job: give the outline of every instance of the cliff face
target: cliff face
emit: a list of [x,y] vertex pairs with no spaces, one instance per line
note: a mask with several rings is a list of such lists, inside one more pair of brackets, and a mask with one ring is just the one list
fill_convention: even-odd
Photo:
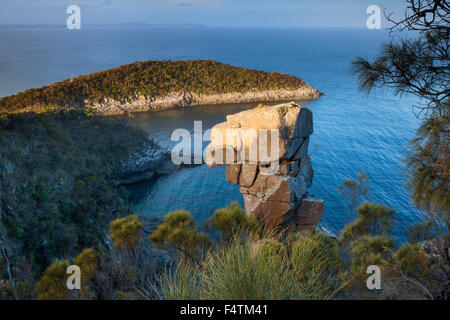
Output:
[[200,94],[189,92],[181,92],[171,93],[164,96],[152,97],[142,96],[126,101],[119,101],[112,99],[107,99],[101,103],[90,104],[86,101],[86,105],[95,109],[105,115],[118,115],[130,112],[141,112],[154,111],[179,107],[237,103],[281,101],[296,100],[309,100],[321,97],[324,94],[307,85],[297,89],[282,89],[259,91],[254,91],[214,94]]
[[308,190],[312,185],[314,170],[308,152],[309,137],[313,132],[313,120],[311,111],[294,103],[289,103],[268,107],[258,108],[241,112],[227,117],[227,121],[217,125],[212,129],[211,142],[207,150],[207,164],[211,167],[218,165],[226,165],[226,175],[227,181],[241,186],[240,190],[244,198],[245,208],[248,214],[254,217],[268,230],[280,227],[292,232],[299,231],[314,231],[324,209],[323,200],[312,197],[308,194]]

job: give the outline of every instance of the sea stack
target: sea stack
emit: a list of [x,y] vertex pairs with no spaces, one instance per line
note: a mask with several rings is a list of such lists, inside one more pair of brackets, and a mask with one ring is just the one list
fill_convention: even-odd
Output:
[[267,231],[277,228],[285,229],[289,232],[307,231],[313,233],[324,209],[324,203],[322,199],[315,198],[309,195],[308,190],[312,185],[314,171],[308,152],[309,137],[313,132],[313,118],[310,110],[292,102],[273,106],[262,106],[227,116],[227,120],[213,127],[211,133],[211,142],[207,148],[206,159],[208,166],[226,165],[226,178],[228,182],[242,186],[240,191],[243,195],[245,207],[247,214],[256,218]]

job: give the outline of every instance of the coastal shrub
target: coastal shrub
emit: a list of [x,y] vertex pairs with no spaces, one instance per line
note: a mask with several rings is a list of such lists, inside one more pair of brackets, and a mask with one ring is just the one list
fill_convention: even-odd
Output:
[[212,230],[216,230],[224,241],[229,242],[236,233],[246,231],[250,231],[256,228],[257,223],[254,218],[250,217],[246,214],[245,210],[240,207],[237,202],[232,202],[229,206],[219,209],[215,211],[212,217],[210,217],[207,223],[207,229]]
[[397,262],[402,273],[405,275],[416,278],[422,278],[427,276],[429,269],[428,267],[429,261],[427,257],[422,249],[418,243],[409,243],[407,242],[400,247],[394,254],[394,258]]
[[207,234],[196,231],[196,225],[189,212],[184,210],[179,210],[167,214],[163,223],[159,225],[149,238],[157,248],[168,249],[172,248],[177,250],[181,255],[184,258],[191,260],[198,260],[207,248],[208,248],[213,244],[210,238]]
[[46,268],[36,286],[37,298],[40,300],[51,300],[74,299],[88,299],[93,297],[89,287],[92,278],[98,271],[99,255],[93,248],[86,248],[73,259],[73,264],[80,268],[81,282],[81,290],[69,290],[67,287],[67,280],[70,275],[66,273],[70,263],[68,259],[56,261]]
[[355,278],[356,282],[361,283],[366,277],[366,268],[370,265],[377,265],[381,268],[385,267],[388,263],[394,246],[394,239],[391,235],[391,231],[392,221],[395,210],[387,208],[386,206],[369,202],[365,202],[356,209],[357,218],[343,229],[338,240],[343,251],[349,268],[351,271],[351,276]]
[[134,248],[141,241],[142,237],[140,232],[143,226],[143,225],[138,216],[133,214],[126,217],[119,218],[111,222],[110,227],[110,235],[113,241],[114,245],[116,249],[120,249],[125,246],[129,248]]
[[87,248],[77,255],[74,260],[74,264],[80,267],[82,278],[81,276],[82,287],[87,287],[90,280],[98,271],[99,261],[99,253],[92,248]]
[[69,294],[69,290],[66,284],[67,279],[67,275],[66,271],[69,266],[69,260],[58,261],[53,262],[48,268],[46,268],[41,278],[36,286],[37,298],[40,300],[59,300],[67,298]]
[[[374,298],[395,299],[402,298],[419,299],[434,297],[430,291],[435,291],[436,281],[432,280],[431,271],[428,258],[419,243],[406,242],[398,248],[391,234],[391,228],[395,211],[383,205],[366,202],[356,209],[358,217],[344,228],[338,240],[341,250],[341,262],[343,266],[343,271],[340,275],[341,279],[348,283],[345,296],[360,299]],[[382,291],[374,291],[367,290],[365,282],[367,278],[367,266],[375,265],[380,268],[382,276]]]
[[417,136],[412,142],[412,151],[408,158],[407,166],[409,175],[409,180],[414,202],[422,209],[428,212],[440,212],[445,215],[449,215],[450,207],[448,193],[450,160],[449,149],[450,137],[449,133],[450,125],[450,120],[449,107],[447,106],[443,116],[434,116],[429,118],[421,125],[417,131]]
[[409,188],[412,194],[412,198],[417,207],[426,213],[433,226],[428,226],[431,231],[441,239],[440,244],[440,249],[442,257],[447,261],[448,268],[450,271],[450,235],[450,204],[449,200],[450,170],[450,110],[448,100],[442,107],[441,114],[436,114],[423,121],[422,125],[418,128],[416,138],[411,141],[411,146],[407,161],[407,175]]
[[340,237],[340,241],[344,242],[367,235],[372,236],[384,236],[386,237],[390,235],[393,222],[393,217],[395,213],[395,210],[389,208],[382,204],[377,204],[367,201],[361,205],[355,210],[358,215],[356,220],[345,227]]
[[407,233],[407,238],[410,243],[415,243],[433,239],[439,238],[439,232],[437,231],[433,222],[431,219],[423,219],[425,220],[416,222],[413,226],[408,228]]
[[145,217],[138,217],[133,214],[122,218],[118,218],[110,223],[110,236],[113,241],[114,246],[109,250],[104,251],[100,258],[99,267],[92,280],[93,286],[93,291],[98,299],[123,300],[132,300],[141,298],[143,294],[147,297],[153,297],[151,286],[147,285],[149,280],[153,279],[156,273],[162,269],[161,262],[162,259],[166,260],[167,255],[155,249],[142,237],[142,233],[153,227],[153,223],[149,226],[148,221]]

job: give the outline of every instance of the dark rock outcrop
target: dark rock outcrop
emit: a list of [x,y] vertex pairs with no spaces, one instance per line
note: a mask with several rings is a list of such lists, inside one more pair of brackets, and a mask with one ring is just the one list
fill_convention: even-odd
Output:
[[138,153],[130,155],[129,160],[123,164],[122,168],[117,172],[114,173],[113,177],[119,184],[124,185],[136,183],[149,180],[156,177],[170,174],[178,168],[172,161],[170,152],[162,148],[151,141]]

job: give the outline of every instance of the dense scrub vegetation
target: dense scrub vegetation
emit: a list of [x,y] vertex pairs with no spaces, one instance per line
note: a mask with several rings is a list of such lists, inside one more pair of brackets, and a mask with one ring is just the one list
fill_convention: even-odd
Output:
[[[291,299],[309,300],[340,299],[448,299],[449,285],[446,281],[450,267],[445,260],[435,255],[436,243],[432,241],[423,242],[423,236],[434,237],[433,233],[423,232],[423,228],[415,228],[413,234],[421,233],[420,237],[400,245],[396,243],[390,232],[396,211],[380,204],[365,202],[356,207],[354,220],[345,227],[337,239],[321,233],[285,233],[281,230],[266,232],[258,227],[251,218],[239,213],[245,212],[234,203],[216,211],[207,224],[211,232],[207,234],[198,231],[195,222],[187,211],[177,211],[169,213],[161,224],[148,231],[140,217],[132,214],[110,222],[110,238],[115,245],[109,250],[84,249],[74,258],[61,258],[50,264],[43,272],[38,282],[25,290],[27,282],[16,282],[14,291],[8,281],[0,289],[4,297],[36,297],[40,299],[204,299],[242,300]],[[65,272],[70,263],[79,266],[83,276],[80,290],[68,290],[65,284],[68,276]],[[371,282],[366,267],[375,265],[380,268],[381,288],[370,289],[367,284]],[[157,253],[152,244],[166,251],[172,258],[163,270],[152,263]]]
[[[257,229],[228,229],[234,235],[226,242],[218,242],[205,254],[203,259],[199,261],[184,258],[163,273],[157,280],[155,291],[156,298],[165,299],[250,299],[254,300],[267,299],[298,299],[303,300],[322,299],[448,299],[450,287],[447,278],[450,271],[450,267],[443,257],[436,258],[433,249],[427,248],[426,243],[435,249],[437,243],[409,242],[399,245],[392,236],[390,230],[394,222],[393,216],[396,211],[379,204],[364,202],[356,210],[356,218],[345,227],[337,239],[318,232],[314,234],[305,233],[287,234],[273,232],[269,234]],[[381,287],[374,290],[369,288],[367,284],[370,280],[367,271],[369,266],[380,267]],[[232,217],[232,211],[225,207],[226,216]]]
[[165,95],[172,92],[213,93],[222,93],[285,88],[298,88],[305,85],[303,81],[293,76],[277,73],[270,73],[232,66],[210,60],[194,60],[190,61],[154,61],[138,62],[93,74],[70,79],[37,89],[30,89],[12,96],[0,98],[0,114],[28,110],[43,110],[61,107],[85,107],[85,101],[92,103],[103,102],[107,97],[119,101],[132,100],[139,96],[153,97]]
[[[350,199],[358,199],[353,202],[356,208],[350,221],[336,239],[318,231],[314,233],[286,233],[282,230],[266,232],[235,203],[215,211],[205,226],[209,233],[201,232],[189,212],[182,210],[168,213],[164,220],[150,227],[144,218],[131,214],[119,217],[109,223],[109,236],[105,234],[104,239],[112,244],[106,251],[99,242],[85,242],[67,252],[54,252],[56,260],[48,261],[38,278],[16,277],[12,281],[6,277],[0,283],[0,298],[13,299],[35,298],[44,299],[268,299],[448,299],[450,292],[449,278],[450,264],[436,251],[439,246],[436,232],[429,220],[411,229],[409,241],[399,244],[390,232],[396,211],[383,205],[361,200],[368,193],[370,189],[355,187],[354,192],[343,194]],[[81,290],[68,290],[66,283],[69,276],[66,271],[70,264],[76,264],[82,271]],[[374,265],[380,268],[381,288],[369,290],[367,268]],[[343,185],[352,188],[360,183],[355,180],[347,178]],[[163,255],[164,264],[159,266],[155,262]]]
[[109,246],[106,239],[109,223],[112,219],[128,214],[128,209],[121,190],[113,179],[114,173],[121,169],[130,158],[130,154],[139,154],[150,142],[142,131],[132,128],[117,120],[74,111],[57,113],[10,115],[0,121],[0,278],[12,281],[32,280],[56,258],[69,258],[74,256],[84,248],[92,247],[100,250]]

